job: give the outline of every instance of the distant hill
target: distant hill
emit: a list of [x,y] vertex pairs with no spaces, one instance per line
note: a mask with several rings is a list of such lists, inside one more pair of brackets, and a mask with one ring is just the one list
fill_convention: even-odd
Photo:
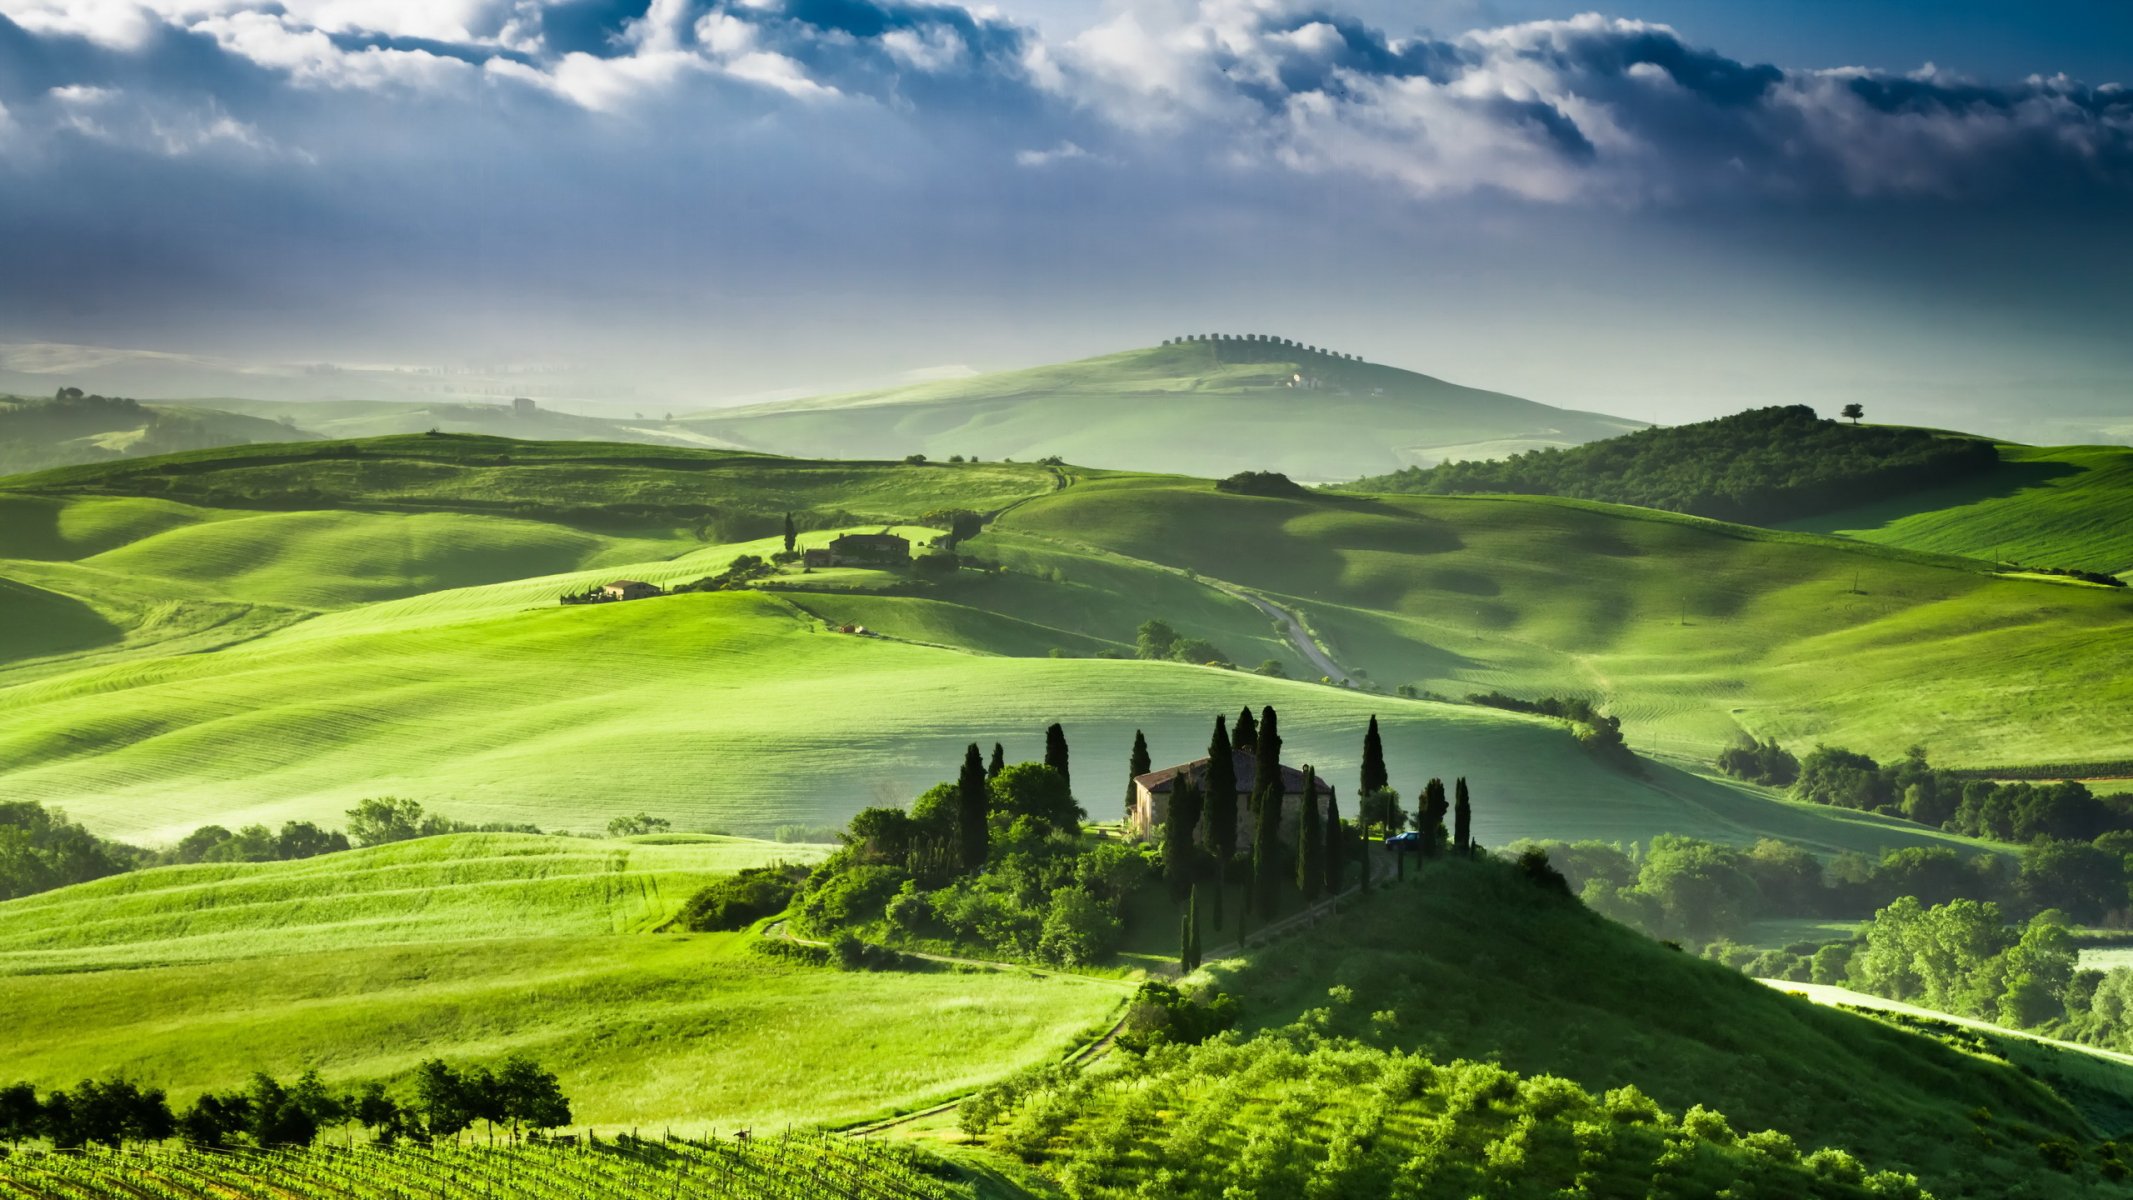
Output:
[[50,398],[0,397],[0,475],[73,464],[90,463],[259,442],[284,442],[312,436],[293,426],[258,416],[171,405],[145,404],[127,398],[85,394],[78,389],[62,389]]
[[1998,447],[1999,461],[1991,468],[1943,486],[1840,509],[1793,523],[1790,527],[1832,533],[1887,545],[2037,567],[2067,567],[2124,575],[2133,574],[2133,447],[2105,446],[2041,447],[2003,444]]
[[1754,409],[1711,421],[1644,430],[1566,450],[1547,448],[1492,461],[1459,461],[1359,480],[1341,490],[1378,493],[1547,495],[1656,508],[1736,522],[1765,524],[1892,497],[1980,475],[1997,465],[1998,457],[1989,441],[1911,428],[1847,425],[1821,418],[1805,405]]
[[1183,341],[1062,364],[882,390],[693,414],[676,425],[749,447],[823,457],[884,457],[912,453],[1026,459],[1054,456],[1089,466],[1224,476],[1243,470],[1276,470],[1306,481],[1346,479],[1454,458],[1489,458],[1542,447],[1572,446],[1642,428],[1642,422],[1552,407],[1322,350],[1269,339],[1226,337]]

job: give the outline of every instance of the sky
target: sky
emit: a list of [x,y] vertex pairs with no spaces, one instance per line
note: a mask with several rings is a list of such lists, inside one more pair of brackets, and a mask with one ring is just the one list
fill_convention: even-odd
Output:
[[2133,436],[2133,6],[2114,0],[2006,4],[1961,0],[1656,0],[1600,12],[1514,0],[1002,0],[979,6],[887,0],[0,0],[0,343],[64,343],[280,361],[562,370],[681,408],[1076,358],[1202,331],[1268,332],[1548,403],[1674,422],[1762,403],[1868,403],[1876,416],[2033,436]]

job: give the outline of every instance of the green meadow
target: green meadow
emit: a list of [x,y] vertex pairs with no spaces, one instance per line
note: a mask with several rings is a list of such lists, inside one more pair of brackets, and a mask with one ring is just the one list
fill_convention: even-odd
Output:
[[2114,574],[2133,571],[2133,448],[2118,446],[2040,447],[2001,443],[1999,468],[1954,486],[1917,492],[1883,503],[1828,514],[1793,526],[1899,547],[2043,567],[2069,567]]
[[114,1072],[183,1097],[240,1084],[256,1069],[288,1075],[313,1066],[335,1081],[401,1077],[427,1057],[488,1061],[524,1051],[560,1074],[581,1124],[615,1130],[655,1121],[678,1132],[862,1117],[951,1096],[1032,1060],[1062,1053],[1110,1020],[1126,989],[1115,982],[1012,972],[849,973],[770,960],[749,948],[756,935],[655,932],[702,882],[745,865],[813,859],[824,848],[713,838],[653,838],[621,842],[515,835],[451,835],[287,863],[158,868],[0,905],[0,1005],[9,1015],[9,1074],[52,1087]]

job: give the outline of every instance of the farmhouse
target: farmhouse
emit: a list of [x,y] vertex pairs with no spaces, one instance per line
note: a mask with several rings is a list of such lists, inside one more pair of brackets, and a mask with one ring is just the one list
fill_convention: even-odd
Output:
[[618,580],[605,585],[601,590],[602,595],[609,600],[632,600],[662,595],[662,590],[656,585],[636,580]]
[[842,535],[832,540],[828,547],[831,565],[877,566],[906,564],[910,559],[910,542],[906,538],[885,531],[881,533]]
[[[1203,758],[1134,777],[1130,785],[1131,824],[1136,837],[1151,837],[1166,819],[1170,795],[1178,777],[1187,776],[1197,786],[1204,787],[1209,758]],[[1249,847],[1253,842],[1255,826],[1250,813],[1249,790],[1256,773],[1256,755],[1246,747],[1233,751],[1233,766],[1240,791],[1237,797],[1238,847]],[[1292,835],[1301,815],[1305,774],[1300,770],[1283,764],[1279,769],[1283,788],[1281,826],[1285,836]],[[1325,805],[1334,798],[1334,788],[1322,778],[1316,779],[1313,800],[1323,818]]]
[[802,565],[807,568],[826,568],[835,565],[834,554],[826,547],[805,549],[802,553]]

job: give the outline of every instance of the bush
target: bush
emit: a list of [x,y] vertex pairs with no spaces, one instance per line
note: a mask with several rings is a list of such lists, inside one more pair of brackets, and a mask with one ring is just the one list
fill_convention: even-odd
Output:
[[685,903],[676,918],[677,923],[692,931],[727,931],[740,929],[783,910],[789,905],[799,885],[806,877],[806,869],[779,864],[767,867],[746,868],[731,876],[717,880],[701,889]]
[[1123,931],[1121,923],[1104,902],[1083,887],[1067,887],[1055,891],[1047,908],[1040,932],[1037,952],[1047,960],[1066,966],[1088,965],[1101,960],[1114,949]]
[[1774,741],[1762,742],[1750,737],[1741,744],[1723,750],[1717,760],[1718,767],[1728,775],[1751,782],[1772,786],[1791,786],[1800,776],[1800,761]]
[[1237,1024],[1236,1000],[1229,995],[1204,991],[1183,991],[1167,983],[1143,983],[1130,1005],[1117,1039],[1119,1048],[1141,1055],[1160,1045],[1195,1045]]

